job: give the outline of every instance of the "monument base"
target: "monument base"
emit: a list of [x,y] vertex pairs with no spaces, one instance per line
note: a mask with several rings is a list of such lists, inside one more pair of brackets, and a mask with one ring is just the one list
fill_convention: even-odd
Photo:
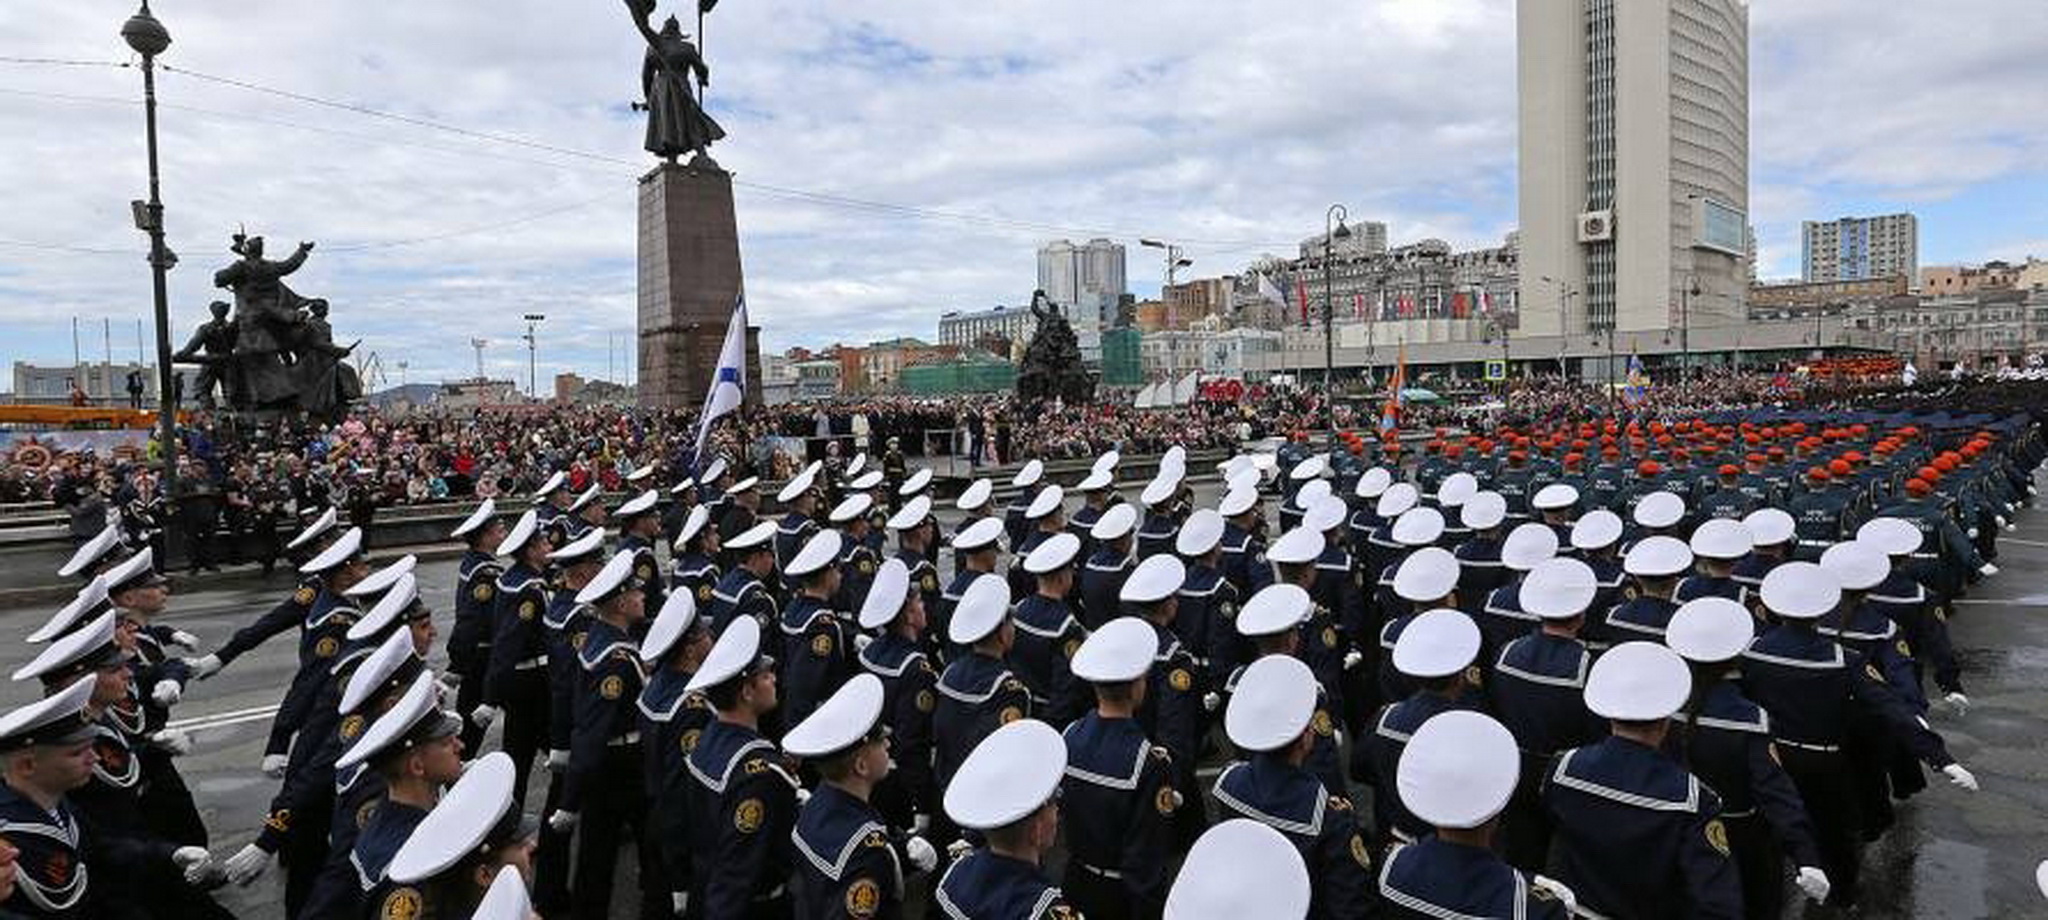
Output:
[[[661,163],[639,180],[637,256],[638,404],[646,408],[698,408],[708,390],[743,279],[730,174],[702,155],[687,164]],[[748,380],[759,381],[758,328],[747,330]],[[759,404],[759,386],[747,387],[748,404]]]

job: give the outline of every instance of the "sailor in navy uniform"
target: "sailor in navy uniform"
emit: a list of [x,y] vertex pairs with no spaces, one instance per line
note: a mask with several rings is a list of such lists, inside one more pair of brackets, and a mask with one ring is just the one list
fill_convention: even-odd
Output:
[[1484,713],[1452,710],[1433,717],[1414,730],[1399,763],[1402,778],[1399,793],[1404,808],[1431,830],[1414,841],[1396,845],[1387,852],[1376,884],[1385,917],[1405,918],[1482,917],[1566,920],[1573,915],[1574,895],[1560,883],[1518,869],[1495,853],[1494,846],[1503,829],[1502,812],[1521,785],[1516,740],[1507,728]]
[[1413,483],[1393,482],[1386,486],[1373,502],[1372,516],[1378,523],[1361,541],[1354,543],[1354,548],[1360,549],[1368,573],[1379,573],[1397,565],[1410,549],[1393,538],[1392,528],[1397,519],[1419,503],[1419,491]]
[[[998,539],[1005,535],[1002,517],[995,512],[992,498],[993,482],[986,477],[973,480],[955,500],[955,505],[963,515],[954,533],[955,537],[978,525],[984,520],[995,521]],[[950,578],[957,579],[965,567],[965,560],[956,552]]]
[[[884,562],[859,613],[859,627],[877,637],[858,652],[862,670],[879,678],[885,691],[881,718],[891,734],[896,767],[877,783],[870,800],[891,826],[924,833],[939,805],[932,764],[933,743],[932,720],[937,703],[936,683],[939,673],[924,650],[927,619],[921,595],[910,589],[908,570],[900,559]],[[1000,521],[985,518],[991,542],[1000,534]]]
[[[1235,625],[1254,660],[1269,655],[1284,655],[1298,657],[1302,639],[1299,626],[1310,616],[1312,601],[1305,590],[1295,585],[1270,585],[1252,597],[1238,613]],[[1315,738],[1303,766],[1329,789],[1348,790],[1340,753],[1344,736],[1340,721],[1327,702],[1327,695],[1318,687],[1317,706],[1309,724]],[[1227,706],[1246,665],[1238,665],[1219,683],[1220,693],[1206,694],[1203,699],[1204,708],[1211,711]]]
[[512,560],[498,580],[492,613],[492,637],[481,704],[469,713],[470,722],[485,729],[502,714],[506,717],[501,745],[519,771],[518,794],[523,802],[528,772],[536,755],[546,746],[549,721],[548,649],[541,619],[549,604],[544,574],[552,544],[539,527],[537,515],[530,511],[518,518],[496,550],[496,554]]
[[1245,482],[1233,485],[1219,500],[1218,511],[1227,522],[1220,544],[1223,552],[1222,569],[1241,597],[1249,597],[1272,582],[1273,573],[1265,558],[1264,520],[1254,472]]
[[1576,517],[1575,513],[1580,497],[1577,487],[1565,483],[1553,483],[1539,489],[1531,500],[1531,505],[1539,515],[1542,522],[1557,532],[1561,542],[1569,540],[1569,534]]
[[1076,484],[1074,491],[1080,494],[1083,502],[1067,519],[1068,529],[1083,541],[1081,559],[1090,558],[1095,549],[1091,532],[1094,525],[1113,504],[1122,501],[1115,491],[1115,467],[1120,458],[1119,453],[1113,450],[1097,458],[1089,474]]
[[1021,542],[1013,545],[1011,566],[1007,575],[1013,596],[1028,597],[1035,588],[1035,578],[1023,568],[1023,561],[1050,537],[1064,533],[1074,537],[1078,548],[1080,538],[1068,532],[1063,506],[1064,491],[1059,485],[1048,485],[1039,492],[1025,511],[1027,530]]
[[1604,508],[1591,510],[1574,522],[1570,536],[1571,552],[1594,571],[1597,589],[1593,600],[1587,609],[1587,623],[1591,624],[1603,621],[1606,613],[1622,600],[1627,579],[1623,562],[1618,555],[1618,546],[1625,526],[1619,516]]
[[853,678],[784,737],[785,752],[811,766],[822,780],[800,811],[790,837],[797,854],[793,917],[826,920],[902,917],[905,897],[905,862],[926,873],[937,867],[938,853],[931,844],[916,836],[899,839],[870,800],[892,771],[890,730],[883,718],[886,694],[881,679],[870,673]]
[[701,614],[708,614],[713,598],[713,592],[721,577],[721,571],[716,561],[720,551],[719,530],[710,524],[709,510],[700,504],[688,512],[672,546],[670,588],[672,592],[690,592],[694,597],[696,608]]
[[558,547],[578,540],[594,530],[602,530],[606,522],[605,508],[601,500],[602,486],[593,481],[589,487],[575,498],[563,512],[550,523],[551,537]]
[[[1328,469],[1327,456],[1321,454],[1308,457],[1294,464],[1286,473],[1286,489],[1278,508],[1279,525],[1283,533],[1298,527],[1310,501],[1331,494],[1331,484],[1323,478]],[[1323,485],[1312,485],[1319,482]]]
[[[1303,634],[1299,656],[1316,675],[1319,683],[1339,712],[1344,712],[1345,688],[1341,680],[1347,656],[1340,625],[1330,609],[1317,603],[1311,606],[1310,616],[1300,627]],[[1276,569],[1276,582],[1296,585],[1313,594],[1318,573],[1314,563],[1324,555],[1326,543],[1321,533],[1307,527],[1298,527],[1285,533],[1269,548],[1268,557]]]
[[1629,542],[1624,552],[1636,543],[1653,536],[1677,536],[1688,511],[1684,499],[1675,493],[1662,488],[1650,489],[1646,483],[1643,490],[1632,494],[1633,502],[1629,509],[1629,518],[1635,523],[1628,536]]
[[1043,861],[1058,837],[1060,807],[1057,801],[1066,761],[1059,733],[1041,721],[1021,720],[1003,726],[977,745],[961,766],[945,797],[945,810],[959,826],[978,832],[984,843],[948,866],[931,895],[943,916],[992,920],[1065,920],[1082,916],[1044,874]]
[[1146,509],[1135,540],[1135,558],[1141,561],[1154,555],[1171,553],[1181,523],[1188,513],[1188,493],[1183,483],[1184,471],[1162,463],[1161,469],[1140,493],[1140,504]]
[[900,508],[900,504],[894,501],[893,494],[885,491],[886,487],[883,470],[871,469],[854,478],[848,485],[849,491],[869,495],[873,504],[868,513],[869,529],[864,542],[880,557],[885,556],[888,533],[887,523],[895,508]]
[[735,482],[728,462],[724,456],[717,456],[703,467],[697,479],[696,491],[699,506],[707,508],[713,527],[722,524],[725,513],[731,506],[730,488]]
[[1502,529],[1507,513],[1506,500],[1497,492],[1480,492],[1464,503],[1459,510],[1460,521],[1472,535],[1452,548],[1461,566],[1459,593],[1462,598],[1482,600],[1508,579],[1500,559],[1506,532]]
[[659,500],[659,492],[648,490],[621,504],[612,514],[612,518],[619,526],[618,553],[631,553],[634,557],[633,578],[641,585],[644,609],[648,611],[660,610],[669,589],[655,550],[661,532]]
[[719,636],[735,620],[742,617],[749,618],[765,629],[772,629],[779,620],[779,605],[767,581],[776,577],[774,556],[771,539],[776,526],[770,522],[760,522],[741,532],[722,536],[726,567],[713,590],[709,606],[709,628],[714,637]]
[[687,517],[698,507],[702,507],[698,501],[694,477],[685,476],[668,488],[663,501],[662,526],[663,537],[669,542],[673,554],[680,542],[678,536]]
[[1681,604],[1700,597],[1714,596],[1740,602],[1744,593],[1742,584],[1733,578],[1734,569],[1739,560],[1747,557],[1754,550],[1754,541],[1747,527],[1738,520],[1715,518],[1701,522],[1690,538],[1689,547],[1696,561],[1696,572],[1680,580],[1672,599]]
[[1391,580],[1392,607],[1388,610],[1389,618],[1379,631],[1380,652],[1377,685],[1379,699],[1388,702],[1404,699],[1417,689],[1413,679],[1399,671],[1393,660],[1393,653],[1404,630],[1422,612],[1439,608],[1457,609],[1456,583],[1461,570],[1450,551],[1431,546],[1416,550],[1400,563]]
[[[1522,583],[1528,573],[1555,556],[1559,547],[1556,531],[1541,522],[1526,522],[1513,529],[1502,546],[1501,567],[1507,574],[1504,582],[1477,601],[1477,609],[1470,611],[1482,634],[1482,659],[1489,659],[1509,643],[1528,634],[1538,626],[1539,618],[1523,609],[1520,597]],[[1464,599],[1462,579],[1459,596]]]
[[609,917],[618,848],[627,842],[637,847],[642,918],[667,917],[670,909],[670,891],[663,878],[657,840],[649,822],[637,704],[648,677],[633,637],[645,627],[645,594],[635,575],[640,562],[634,553],[621,550],[578,588],[572,601],[588,620],[582,644],[574,653],[573,721],[561,794],[547,817],[547,827],[564,837],[577,830],[574,873],[569,887],[575,916]]
[[[770,523],[770,534],[774,532],[773,522],[761,521],[757,513],[760,500],[759,476],[748,476],[731,483],[724,493],[724,501],[716,510],[715,522],[729,544],[732,536],[752,530],[759,524]],[[779,585],[773,589],[779,594]]]
[[1323,534],[1324,548],[1315,561],[1313,582],[1307,586],[1318,607],[1338,629],[1339,649],[1328,656],[1328,662],[1341,666],[1346,687],[1338,694],[1345,699],[1361,698],[1363,686],[1353,682],[1364,678],[1358,671],[1365,658],[1356,648],[1358,638],[1372,633],[1367,588],[1362,582],[1363,575],[1353,555],[1342,543],[1347,508],[1340,499],[1324,496],[1311,501],[1304,512],[1302,527]]
[[1376,913],[1373,853],[1347,797],[1328,790],[1303,764],[1316,743],[1312,727],[1318,687],[1308,667],[1292,656],[1268,655],[1250,664],[1239,679],[1224,718],[1227,736],[1245,757],[1224,767],[1211,790],[1223,816],[1255,820],[1282,833],[1301,855],[1314,891],[1308,915],[1315,920],[1368,917]]
[[842,579],[837,564],[844,540],[837,531],[826,530],[814,534],[790,560],[784,573],[789,581],[800,585],[800,592],[783,613],[776,633],[782,667],[778,675],[781,699],[780,711],[783,725],[807,719],[811,712],[858,671],[847,615],[835,610],[832,605]]
[[1166,915],[1182,920],[1235,920],[1253,916],[1277,920],[1301,920],[1308,915],[1312,892],[1309,874],[1293,844],[1282,833],[1253,820],[1237,818],[1213,826],[1191,847],[1166,899]]
[[[1033,714],[1058,728],[1081,716],[1087,705],[1087,688],[1075,680],[1070,669],[1071,659],[1087,635],[1067,599],[1071,594],[1080,540],[1071,533],[1062,532],[1048,536],[1018,566],[1032,582],[1032,592],[1017,602],[1011,618],[1016,640],[1006,656],[1031,692]],[[1040,495],[1051,494],[1059,487],[1053,486]]]
[[[1884,679],[1890,690],[1913,714],[1923,718],[1928,706],[1916,670],[1912,646],[1900,638],[1896,624],[1866,601],[1871,590],[1882,584],[1891,571],[1889,556],[1875,546],[1854,540],[1829,547],[1822,555],[1819,564],[1841,584],[1842,598],[1835,610],[1818,621],[1815,632],[1859,656]],[[1863,769],[1855,772],[1859,818],[1865,839],[1871,839],[1890,827],[1894,820],[1893,800],[1904,800],[1927,788],[1925,777],[1909,750],[1895,743],[1882,724],[1863,721],[1850,727],[1844,755],[1855,764],[1885,763],[1886,769]]]
[[1461,515],[1464,504],[1480,491],[1479,481],[1472,473],[1461,471],[1450,474],[1439,484],[1435,499],[1435,506],[1443,513],[1445,520],[1445,530],[1439,542],[1448,548],[1462,544],[1472,533],[1462,525]]
[[120,524],[110,521],[98,534],[78,546],[67,560],[56,572],[60,578],[76,578],[89,583],[94,577],[112,567],[116,560],[113,554],[122,544]]
[[1598,741],[1607,731],[1606,723],[1587,710],[1582,692],[1594,655],[1578,635],[1585,623],[1587,611],[1599,591],[1596,575],[1582,560],[1563,558],[1540,562],[1525,578],[1518,596],[1523,611],[1539,619],[1540,629],[1509,642],[1489,664],[1485,682],[1491,711],[1512,734],[1520,756],[1517,788],[1509,802],[1501,831],[1502,853],[1510,864],[1532,871],[1543,868],[1550,837],[1549,817],[1537,795],[1543,773],[1556,752]]
[[576,498],[568,489],[568,476],[566,471],[557,470],[549,475],[539,488],[530,496],[533,504],[530,510],[535,512],[538,524],[549,531],[551,537],[557,536],[556,530],[564,525],[555,522]]
[[439,708],[439,691],[433,675],[422,670],[388,711],[377,717],[337,762],[338,771],[366,768],[376,773],[383,792],[370,808],[346,858],[351,886],[345,902],[328,904],[326,912],[307,916],[361,917],[366,911],[370,894],[385,882],[388,864],[440,799],[442,791],[461,777],[465,766],[458,734],[463,722],[457,714]]
[[937,540],[938,524],[931,511],[932,503],[929,496],[919,495],[906,501],[887,521],[887,528],[896,534],[898,549],[894,557],[903,561],[910,574],[913,589],[919,591],[928,610],[940,605],[942,592],[937,569],[931,558]]
[[[194,677],[203,679],[211,676],[242,655],[275,636],[293,629],[304,629],[311,608],[323,588],[319,575],[302,573],[293,591],[254,622],[236,631],[227,642],[211,653],[189,661]],[[296,564],[302,564],[325,550],[342,532],[336,529],[337,511],[330,507],[325,509],[287,543],[286,553]],[[283,739],[275,746],[281,751],[295,726],[280,718],[273,722],[271,739]],[[301,665],[309,655],[309,647],[302,641],[299,651]]]
[[1960,669],[1956,662],[1942,606],[1926,587],[1907,573],[1906,565],[1925,543],[1922,533],[1909,522],[1897,518],[1877,517],[1859,527],[1857,541],[1883,550],[1891,561],[1884,581],[1869,591],[1865,602],[1898,625],[1901,637],[1913,653],[1915,677],[1923,682],[1929,670],[1948,707],[1959,713],[1966,712],[1970,704],[1960,682]]
[[1179,814],[1185,800],[1168,749],[1153,743],[1135,716],[1147,706],[1151,671],[1158,641],[1151,625],[1135,617],[1120,617],[1090,635],[1074,658],[1075,675],[1093,687],[1097,706],[1065,729],[1066,777],[1062,784],[1066,842],[1071,855],[1065,876],[1067,893],[1080,913],[1098,920],[1161,917],[1175,853],[1181,851]]
[[686,690],[703,693],[717,714],[687,759],[690,843],[695,858],[687,896],[704,918],[784,918],[791,912],[788,880],[792,872],[790,834],[796,821],[798,783],[785,767],[779,749],[759,732],[760,721],[778,706],[774,659],[763,653],[761,629],[750,619],[738,619],[723,632]]
[[[454,623],[447,642],[450,673],[460,681],[454,703],[457,713],[468,713],[481,704],[492,633],[492,616],[498,581],[504,569],[491,551],[507,534],[506,524],[495,515],[495,501],[487,497],[450,535],[465,542],[466,550],[458,563],[454,607]],[[461,737],[466,750],[476,750],[484,737],[482,727],[465,721]]]
[[1752,552],[1737,562],[1730,575],[1744,590],[1743,603],[1755,613],[1761,610],[1761,602],[1754,596],[1764,577],[1779,564],[1789,560],[1796,532],[1796,524],[1789,514],[1777,507],[1766,507],[1750,513],[1741,520],[1751,534],[1753,545]]
[[[549,773],[542,813],[550,816],[560,809],[565,788],[572,738],[578,718],[576,696],[580,675],[579,657],[594,619],[587,607],[575,601],[578,594],[605,564],[603,529],[594,528],[547,554],[549,568],[557,574],[546,592],[547,602],[541,619],[546,658],[547,691],[545,767]],[[570,833],[548,822],[541,825],[535,861],[536,871],[535,901],[549,913],[568,906],[570,874]]]
[[[777,493],[776,500],[787,511],[777,523],[773,544],[777,568],[788,576],[787,567],[810,538],[821,529],[817,517],[819,494],[816,481],[819,464],[815,464],[806,467],[788,481]],[[792,581],[784,586],[790,593],[794,593],[796,584]]]
[[[387,864],[384,881],[368,892],[366,917],[376,920],[410,920],[425,917],[486,917],[484,906],[502,902],[507,875],[516,881],[531,875],[534,829],[517,806],[515,796],[515,767],[507,754],[496,751],[474,760],[413,830]],[[513,892],[519,902],[525,901],[522,880]],[[488,920],[503,920],[505,913],[495,913]],[[479,879],[494,879],[487,889]],[[525,918],[526,910],[514,916]]]
[[1011,486],[1019,490],[1006,507],[1003,515],[1006,539],[1013,552],[1025,537],[1029,527],[1024,513],[1044,485],[1044,463],[1037,458],[1026,462],[1013,477]]
[[856,493],[848,496],[832,508],[827,520],[842,537],[840,557],[835,563],[841,574],[841,586],[833,599],[832,608],[850,618],[853,611],[858,611],[871,585],[881,561],[880,556],[866,541],[871,524],[868,514],[874,502],[869,495]]
[[1745,917],[1778,917],[1783,913],[1783,862],[1788,856],[1797,868],[1797,884],[1808,897],[1824,901],[1830,889],[1810,822],[1797,790],[1780,764],[1767,713],[1741,693],[1737,660],[1753,639],[1754,621],[1746,607],[1724,598],[1710,597],[1687,602],[1673,615],[1666,637],[1667,644],[1691,665],[1693,692],[1668,745],[1700,779],[1722,796],[1728,845],[1740,878]]
[[1352,497],[1349,501],[1352,510],[1347,523],[1349,543],[1361,557],[1368,571],[1377,571],[1368,544],[1369,537],[1385,523],[1377,513],[1377,501],[1394,482],[1393,472],[1383,466],[1374,466],[1366,470],[1359,476],[1352,489]]
[[1137,523],[1137,509],[1133,504],[1121,503],[1104,512],[1090,529],[1090,539],[1096,550],[1083,560],[1079,575],[1079,599],[1083,623],[1098,625],[1116,617],[1118,609],[1117,596],[1136,562],[1132,551]]
[[1179,590],[1178,612],[1172,628],[1184,647],[1192,654],[1205,677],[1216,674],[1212,661],[1214,641],[1223,633],[1235,631],[1234,620],[1240,597],[1221,569],[1221,540],[1225,524],[1221,515],[1212,509],[1202,508],[1191,512],[1176,540],[1175,552],[1186,561],[1186,578]]
[[684,763],[714,716],[702,694],[687,693],[685,689],[713,645],[700,617],[693,595],[683,590],[671,593],[640,644],[640,657],[650,674],[637,702],[649,827],[659,851],[660,863],[671,896],[687,891],[692,855],[688,845],[688,776]]
[[1629,641],[1661,642],[1669,619],[1678,606],[1673,597],[1679,578],[1693,566],[1693,554],[1685,542],[1675,537],[1659,535],[1645,538],[1629,548],[1624,557],[1624,571],[1634,580],[1625,600],[1610,611],[1588,637],[1599,648]]
[[1596,916],[1734,918],[1742,916],[1741,893],[1718,795],[1662,749],[1671,731],[1670,719],[1688,699],[1691,679],[1683,659],[1662,644],[1628,641],[1607,651],[1592,665],[1584,696],[1591,711],[1610,720],[1612,734],[1606,740],[1562,752],[1547,773],[1541,794],[1557,828],[1553,864],[1584,910]]
[[[925,631],[927,646],[944,645],[938,660],[950,661],[962,651],[950,645],[947,638],[952,613],[968,585],[981,575],[996,572],[999,541],[1003,535],[1001,519],[985,517],[958,531],[952,539],[956,568],[954,576],[944,589],[937,606],[924,608],[929,619],[929,626]],[[902,566],[904,560],[895,560]],[[906,579],[909,570],[906,564]]]
[[[153,569],[154,550],[146,546],[133,557],[103,573],[109,599],[123,627],[118,631],[128,652],[142,725],[136,749],[144,780],[138,802],[144,823],[169,842],[197,846],[207,845],[207,831],[190,792],[173,760],[185,740],[165,733],[171,707],[179,701],[193,671],[184,659],[170,657],[168,646],[196,647],[197,639],[184,632],[150,622],[167,609],[170,592],[168,579]],[[157,738],[174,738],[167,743]]]
[[1396,669],[1416,683],[1417,690],[1405,699],[1387,704],[1376,714],[1369,733],[1363,733],[1353,752],[1354,774],[1369,779],[1376,792],[1373,799],[1375,823],[1383,837],[1411,843],[1429,833],[1429,826],[1407,811],[1398,793],[1398,768],[1404,746],[1416,730],[1433,715],[1457,709],[1482,709],[1484,688],[1476,685],[1478,672],[1474,665],[1482,642],[1478,628],[1463,612],[1439,607],[1417,615],[1402,632],[1390,657]]
[[[1007,583],[999,574],[980,575],[964,592],[949,625],[949,640],[965,651],[943,669],[936,684],[937,698],[933,714],[934,780],[942,796],[971,750],[997,728],[1033,714],[1032,693],[1007,660],[1016,637]],[[950,843],[955,835],[950,826],[935,826],[931,839],[940,844]]]
[[1155,632],[1155,651],[1147,691],[1147,705],[1135,714],[1146,735],[1171,755],[1176,786],[1188,804],[1175,817],[1183,835],[1177,841],[1177,850],[1191,844],[1205,822],[1195,770],[1207,728],[1203,700],[1210,690],[1201,666],[1181,644],[1171,628],[1178,612],[1178,588],[1186,579],[1184,565],[1174,555],[1160,555],[1143,560],[1125,584],[1121,599],[1125,611],[1146,621]]

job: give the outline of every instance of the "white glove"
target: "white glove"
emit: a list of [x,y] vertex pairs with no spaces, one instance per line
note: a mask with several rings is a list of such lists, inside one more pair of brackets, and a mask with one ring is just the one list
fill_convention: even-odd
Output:
[[197,886],[202,884],[218,872],[207,850],[201,847],[187,846],[175,849],[170,856],[174,864],[182,870],[187,884]]
[[152,699],[158,704],[165,707],[176,705],[182,697],[182,687],[174,680],[161,680],[155,684],[152,690]]
[[1216,711],[1221,705],[1221,696],[1215,692],[1211,691],[1204,694],[1202,698],[1202,705],[1205,711],[1210,712]]
[[808,789],[798,786],[795,791],[795,797],[796,805],[800,808],[806,804],[812,798],[812,792]]
[[1979,790],[1979,785],[1974,775],[1959,763],[1952,763],[1940,769],[1948,777],[1951,783],[1968,791],[1974,792]]
[[1975,526],[1968,528],[1966,536],[1973,540],[1977,538],[1979,534],[1979,529]]
[[266,754],[261,760],[261,770],[264,775],[273,779],[281,779],[285,774],[289,760],[287,754]]
[[1994,564],[1987,562],[1979,569],[1979,573],[1987,577],[1997,575],[2000,570]]
[[548,770],[558,772],[566,769],[569,764],[569,752],[565,750],[548,750],[545,763]]
[[1342,666],[1343,670],[1348,671],[1355,669],[1363,660],[1363,655],[1359,650],[1354,649],[1347,652],[1344,657]]
[[182,659],[183,663],[191,669],[194,678],[203,680],[212,676],[220,671],[224,665],[221,659],[216,654],[210,654],[197,658],[190,658]]
[[470,721],[480,729],[487,729],[501,713],[501,710],[497,707],[486,704],[476,707],[470,714]]
[[689,896],[688,892],[673,892],[671,898],[674,915],[679,917],[688,915]]
[[193,747],[189,734],[181,730],[165,729],[149,735],[148,739],[159,748],[175,756],[182,756],[190,753]]
[[911,830],[914,835],[922,836],[928,831],[930,823],[930,815],[922,813],[918,813],[913,815],[913,820],[911,826]]
[[170,635],[170,643],[188,651],[197,651],[201,642],[194,634],[180,630],[174,630]]
[[1567,915],[1575,915],[1579,912],[1575,895],[1569,887],[1556,880],[1538,874],[1531,877],[1531,886],[1550,892],[1563,906]]
[[874,641],[872,637],[864,633],[858,633],[854,636],[853,643],[857,653],[863,651]]
[[1970,704],[1968,697],[1960,692],[1949,692],[1943,697],[1944,701],[1953,711],[1955,715],[1962,716],[1967,714]]
[[1824,901],[1831,890],[1831,883],[1827,876],[1821,869],[1814,867],[1799,867],[1797,874],[1796,883],[1807,897],[1815,901]]
[[548,826],[558,833],[566,833],[575,827],[579,819],[579,812],[556,809],[548,818]]
[[461,681],[460,676],[452,673],[443,673],[436,678],[437,695],[443,702],[455,699],[459,690]]
[[275,857],[251,842],[227,860],[224,867],[228,881],[244,887],[263,874]]
[[905,843],[905,853],[911,862],[919,871],[929,873],[937,866],[938,854],[936,848],[920,836],[912,836]]
[[968,855],[972,850],[971,846],[965,839],[956,839],[947,846],[947,856],[949,861],[957,861]]

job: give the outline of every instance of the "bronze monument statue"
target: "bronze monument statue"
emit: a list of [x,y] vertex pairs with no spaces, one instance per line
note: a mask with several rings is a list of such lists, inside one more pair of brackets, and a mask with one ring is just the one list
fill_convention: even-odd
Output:
[[[672,163],[684,153],[703,155],[712,143],[725,137],[725,131],[705,112],[701,102],[701,88],[708,86],[708,68],[702,56],[673,16],[667,18],[658,33],[648,23],[656,8],[656,0],[625,0],[636,27],[648,45],[643,64],[641,81],[644,101],[633,106],[648,113],[644,149]],[[698,91],[693,91],[691,80],[694,75]]]
[[195,397],[201,407],[210,410],[216,407],[214,392],[217,387],[224,401],[233,404],[240,389],[233,356],[237,335],[236,324],[227,318],[230,305],[223,301],[213,301],[209,306],[212,319],[198,328],[186,346],[172,356],[175,363],[196,364],[202,367],[195,380]]
[[335,346],[327,319],[327,301],[300,297],[282,280],[302,265],[315,244],[302,241],[292,256],[280,261],[265,260],[263,237],[235,233],[230,250],[241,258],[215,273],[214,283],[234,293],[233,319],[227,318],[228,304],[216,300],[210,307],[213,319],[201,326],[174,361],[203,366],[196,385],[201,406],[213,408],[216,385],[228,406],[239,411],[297,411],[324,418],[336,418],[347,403],[362,396],[361,383],[354,369],[342,361],[354,348]]
[[1030,309],[1037,321],[1036,329],[1023,355],[1017,381],[1017,396],[1028,402],[1058,400],[1068,404],[1092,403],[1098,377],[1085,369],[1075,332],[1058,305],[1051,302],[1043,290],[1036,290]]

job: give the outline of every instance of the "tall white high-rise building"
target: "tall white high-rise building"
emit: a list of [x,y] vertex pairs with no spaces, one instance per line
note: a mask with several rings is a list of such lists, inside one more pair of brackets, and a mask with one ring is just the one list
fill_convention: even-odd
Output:
[[1093,311],[1097,320],[1106,324],[1114,321],[1116,304],[1127,291],[1125,248],[1121,244],[1098,238],[1079,245],[1066,240],[1056,240],[1038,249],[1038,285],[1053,302],[1073,313]]
[[1865,218],[1847,217],[1825,222],[1805,221],[1802,226],[1802,280],[1806,282],[1831,282],[1903,277],[1911,284],[1918,281],[1917,236],[1917,218],[1909,212]]
[[1742,322],[1748,283],[1748,29],[1746,0],[1518,0],[1520,295],[1522,329],[1536,334],[1614,329],[1625,333],[1677,328],[1683,311],[1694,327]]

